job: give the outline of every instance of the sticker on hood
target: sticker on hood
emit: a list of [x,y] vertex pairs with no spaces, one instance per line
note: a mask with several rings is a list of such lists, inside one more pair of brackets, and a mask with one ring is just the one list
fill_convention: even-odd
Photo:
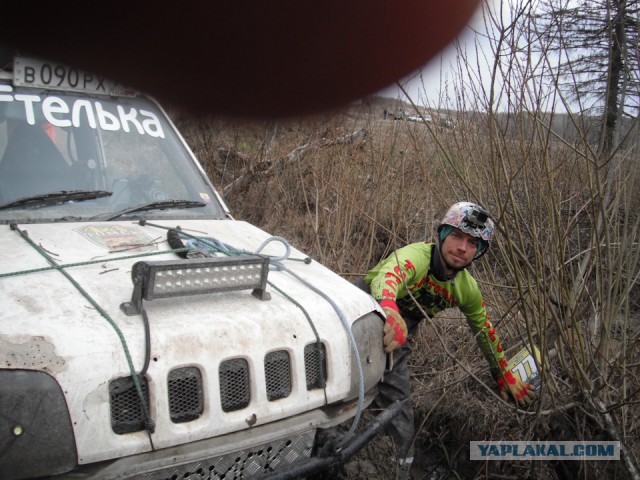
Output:
[[141,252],[157,250],[156,239],[153,239],[135,227],[118,225],[91,225],[76,229],[77,232],[88,240],[97,245],[108,249],[110,253],[125,252]]

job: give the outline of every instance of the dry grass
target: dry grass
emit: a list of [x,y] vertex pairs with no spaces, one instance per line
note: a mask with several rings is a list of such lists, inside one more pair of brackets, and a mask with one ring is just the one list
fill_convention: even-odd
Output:
[[[566,473],[581,478],[626,474],[622,463],[581,464],[538,462],[494,462],[484,465],[467,461],[469,440],[494,439],[568,440],[608,438],[618,434],[630,459],[638,464],[640,427],[640,363],[640,329],[638,295],[639,226],[638,153],[620,152],[614,171],[607,168],[613,163],[595,158],[587,144],[566,144],[553,138],[551,132],[535,122],[508,129],[495,128],[495,118],[473,114],[458,115],[456,129],[383,119],[382,111],[395,106],[373,102],[313,118],[266,123],[231,123],[221,120],[193,122],[186,134],[218,190],[223,191],[235,217],[248,220],[283,238],[351,280],[360,275],[396,247],[412,241],[433,240],[436,227],[447,206],[461,198],[479,202],[494,212],[500,231],[490,254],[473,267],[504,343],[512,351],[531,340],[540,347],[546,365],[541,400],[531,412],[518,411],[495,396],[493,381],[463,318],[453,310],[422,324],[412,359],[415,407],[421,427],[416,442],[425,459],[439,458],[448,473],[466,478],[487,478],[492,474],[539,478],[560,478]],[[612,415],[614,430],[605,420],[605,413]]]

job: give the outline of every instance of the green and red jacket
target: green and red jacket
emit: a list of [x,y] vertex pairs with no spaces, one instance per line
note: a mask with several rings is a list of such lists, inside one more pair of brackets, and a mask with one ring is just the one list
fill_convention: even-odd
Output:
[[451,280],[438,281],[431,271],[431,260],[433,248],[437,248],[436,244],[421,242],[408,245],[397,250],[370,270],[365,278],[371,289],[371,294],[384,307],[391,307],[400,313],[407,321],[410,331],[422,319],[422,315],[407,292],[407,288],[426,313],[431,316],[447,308],[458,307],[465,316],[468,324],[477,342],[491,369],[492,375],[496,378],[507,370],[507,362],[497,334],[491,323],[482,295],[476,281],[466,269],[461,270]]

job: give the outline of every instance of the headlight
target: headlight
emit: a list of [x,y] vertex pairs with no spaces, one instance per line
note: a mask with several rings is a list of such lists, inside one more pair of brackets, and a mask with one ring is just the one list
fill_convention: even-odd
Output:
[[[386,357],[383,347],[383,322],[377,314],[371,312],[355,321],[351,328],[357,345],[363,372],[364,380],[364,391],[366,392],[375,387],[382,378],[386,364]],[[357,365],[353,362],[351,368],[351,387],[346,400],[350,400],[358,397],[358,378],[359,378]]]
[[0,478],[21,479],[53,475],[68,472],[76,466],[76,456],[75,441],[65,399],[60,387],[54,378],[43,372],[22,370],[0,370],[0,448]]

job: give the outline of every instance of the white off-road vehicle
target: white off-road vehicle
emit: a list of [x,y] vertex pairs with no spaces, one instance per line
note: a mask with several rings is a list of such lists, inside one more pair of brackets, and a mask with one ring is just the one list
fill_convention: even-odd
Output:
[[46,478],[85,479],[177,479],[296,478],[341,462],[368,441],[394,413],[394,405],[368,425],[360,425],[362,411],[372,401],[387,364],[383,349],[381,308],[370,296],[281,240],[248,223],[234,219],[171,120],[153,100],[100,77],[46,61],[14,56],[0,71],[0,479]]

